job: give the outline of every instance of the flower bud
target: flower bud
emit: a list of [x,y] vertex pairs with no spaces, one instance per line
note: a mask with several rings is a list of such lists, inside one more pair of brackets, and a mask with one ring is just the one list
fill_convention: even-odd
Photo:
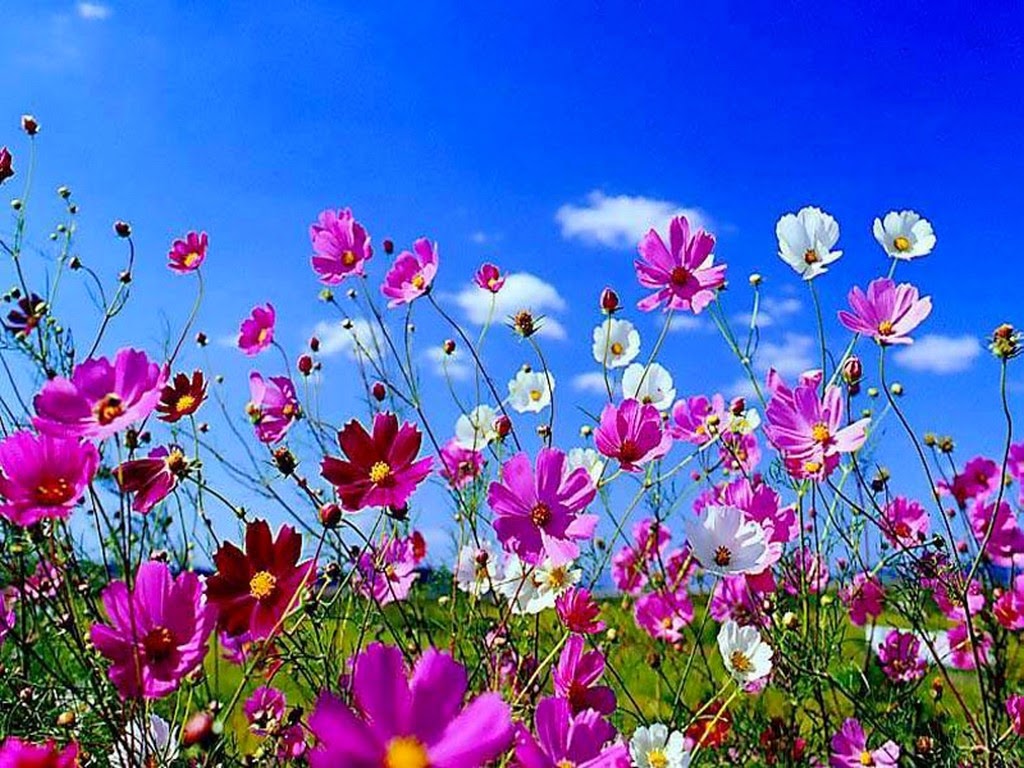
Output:
[[500,439],[504,439],[511,431],[511,421],[507,416],[501,415],[494,421],[494,429]]
[[371,390],[372,395],[378,402],[382,402],[385,399],[387,392],[386,386],[383,382],[377,381],[372,385]]
[[30,136],[35,136],[38,132],[40,127],[38,122],[34,116],[29,114],[23,114],[21,117],[21,127],[26,134]]
[[317,336],[310,337],[309,344],[308,344],[311,351],[315,353],[319,351],[320,347],[320,341]]
[[763,281],[763,277],[758,273],[752,273],[748,279],[749,283],[752,287],[756,287],[760,285]]
[[128,222],[121,220],[116,220],[113,226],[115,233],[122,238],[127,238],[131,236],[132,232],[131,226]]
[[198,332],[196,335],[195,340],[198,346],[203,347],[207,346],[208,342],[208,338],[206,334],[202,332]]
[[390,239],[383,239],[383,246],[384,252],[388,255],[392,255],[394,252],[394,242]]
[[273,457],[275,464],[282,475],[289,476],[293,474],[297,466],[297,460],[293,453],[285,446],[280,446],[273,451]]
[[307,354],[303,354],[299,356],[297,363],[297,367],[300,373],[304,376],[309,376],[313,369],[314,362],[311,356]]
[[206,746],[211,741],[214,734],[214,718],[212,714],[204,711],[196,713],[186,723],[182,731],[181,744],[187,748],[196,745]]
[[741,397],[737,397],[730,403],[730,413],[734,416],[742,416],[746,410],[746,406],[745,399]]
[[57,192],[61,198],[66,200],[70,198],[71,194],[71,190],[66,186],[61,185],[58,189]]
[[609,287],[603,289],[600,298],[600,309],[606,314],[613,314],[621,308],[619,298],[616,292]]
[[446,355],[451,355],[455,352],[456,348],[456,342],[452,339],[446,339],[443,344],[443,350]]
[[340,506],[334,503],[326,503],[319,508],[318,516],[321,523],[324,527],[330,529],[334,528],[340,523],[343,514]]
[[891,393],[895,396],[902,396],[904,392],[903,384],[896,382],[891,385],[890,388]]
[[845,383],[850,386],[858,384],[861,380],[863,376],[863,366],[861,360],[855,355],[846,359],[842,366],[842,377]]

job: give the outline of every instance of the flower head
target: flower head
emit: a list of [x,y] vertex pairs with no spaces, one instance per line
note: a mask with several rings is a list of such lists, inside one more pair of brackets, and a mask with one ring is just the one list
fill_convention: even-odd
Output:
[[567,638],[557,663],[552,672],[552,679],[556,696],[564,698],[569,702],[571,712],[575,714],[590,709],[609,716],[616,708],[616,696],[609,686],[595,685],[603,674],[605,667],[605,657],[598,651],[584,652],[585,641],[582,636],[574,634]]
[[858,573],[854,577],[849,588],[842,591],[841,596],[848,606],[850,619],[855,626],[864,626],[869,618],[876,619],[881,615],[884,607],[885,595],[883,587],[877,578],[866,573]]
[[612,403],[607,404],[602,411],[600,424],[595,433],[595,445],[602,455],[618,460],[622,469],[628,472],[636,472],[649,462],[663,457],[671,449],[672,440],[671,435],[663,429],[661,416],[653,405],[641,403],[635,399],[627,399],[617,406]]
[[58,519],[66,518],[94,478],[99,462],[98,452],[92,444],[75,439],[22,431],[11,434],[0,442],[0,515],[23,527],[30,526],[45,518]]
[[440,455],[442,466],[440,473],[449,483],[453,488],[461,489],[472,483],[474,479],[480,475],[485,463],[484,455],[481,451],[461,447],[455,437],[443,446]]
[[256,371],[250,374],[250,401],[247,407],[247,411],[253,423],[257,439],[264,443],[273,443],[281,440],[301,413],[300,407],[293,382],[287,377],[270,377],[265,379]]
[[487,405],[478,405],[469,412],[458,416],[455,427],[455,442],[462,448],[478,451],[482,451],[488,445],[498,437],[496,422],[498,418],[498,412],[493,408]]
[[504,565],[500,552],[495,551],[495,547],[490,541],[483,541],[480,547],[470,545],[462,546],[457,555],[454,575],[457,586],[461,591],[474,595],[486,594],[497,586],[504,575]]
[[1019,736],[1024,736],[1024,696],[1018,695],[1012,695],[1007,698],[1005,707],[1010,720],[1012,731]]
[[188,460],[179,446],[161,447],[152,450],[146,458],[127,461],[121,464],[113,470],[112,474],[121,492],[135,494],[132,507],[135,511],[145,514],[172,492],[176,486],[179,478],[185,475],[188,470]]
[[422,558],[417,554],[412,535],[404,538],[385,535],[380,543],[366,549],[360,556],[356,564],[355,588],[362,594],[372,599],[381,606],[406,599],[418,575],[415,569]]
[[249,317],[243,320],[240,326],[238,346],[241,351],[248,356],[255,356],[270,346],[274,340],[276,313],[272,305],[268,303],[264,306],[257,306],[252,309]]
[[891,544],[908,548],[918,546],[926,540],[930,524],[928,512],[920,503],[902,496],[896,496],[887,503],[883,509],[883,516],[882,531]]
[[927,664],[921,654],[921,642],[913,632],[903,632],[895,628],[887,634],[881,646],[878,650],[878,658],[883,671],[890,680],[899,683],[908,683],[916,681],[923,677],[927,669]]
[[500,271],[498,267],[491,263],[487,262],[482,264],[475,274],[474,279],[475,284],[482,289],[490,292],[494,294],[498,293],[504,285],[505,281],[505,277]]
[[183,239],[175,239],[168,254],[168,265],[171,270],[181,274],[197,271],[202,265],[205,259],[208,245],[208,237],[206,232],[197,233],[191,230]]
[[537,705],[534,718],[536,738],[524,726],[519,724],[516,736],[515,759],[520,768],[562,768],[566,766],[581,768],[630,768],[630,759],[627,747],[615,737],[615,729],[594,710],[587,710],[574,715],[568,702],[558,697],[543,698]]
[[638,727],[630,740],[629,749],[633,764],[639,768],[689,768],[691,756],[683,734],[679,731],[670,731],[668,727],[661,723],[652,723],[651,725]]
[[177,373],[172,380],[162,388],[159,401],[156,407],[159,419],[168,423],[174,423],[184,417],[194,414],[205,401],[207,393],[207,383],[202,370],[196,369],[191,376],[183,372]]
[[557,564],[548,559],[535,566],[526,564],[517,556],[513,554],[508,556],[504,564],[504,569],[495,585],[496,591],[511,603],[512,613],[516,615],[535,615],[555,607],[558,599],[582,579],[582,571],[574,566],[573,561]]
[[873,233],[876,240],[891,258],[903,260],[908,260],[929,254],[937,243],[931,223],[912,210],[903,211],[890,211],[883,219],[875,218],[873,226]]
[[640,335],[631,322],[610,317],[594,328],[592,351],[595,361],[607,369],[616,368],[628,366],[637,356],[640,350]]
[[17,303],[17,308],[10,311],[7,316],[7,322],[3,324],[10,331],[23,337],[27,337],[37,328],[48,312],[48,304],[37,294],[33,293],[27,296],[22,296]]
[[704,445],[719,436],[727,427],[730,421],[730,415],[726,408],[725,400],[720,393],[709,398],[703,395],[680,400],[672,407],[672,422],[667,429],[674,438],[696,445]]
[[508,384],[509,398],[508,402],[512,409],[519,413],[538,413],[550,405],[555,384],[554,376],[548,371],[520,371]]
[[652,363],[647,367],[636,362],[627,367],[623,374],[622,385],[623,397],[627,399],[635,399],[645,404],[653,405],[660,411],[666,411],[671,408],[676,394],[671,374],[660,363]]
[[113,768],[135,768],[139,766],[152,767],[161,767],[173,765],[178,755],[178,745],[169,723],[155,713],[142,720],[132,720],[127,724],[121,737],[114,745],[113,751],[108,755],[109,765]]
[[887,741],[880,747],[872,751],[867,747],[867,738],[858,720],[849,717],[842,725],[839,730],[831,739],[831,753],[829,761],[830,768],[864,768],[869,765],[878,768],[897,768],[899,763],[900,747],[892,741]]
[[756,682],[770,675],[772,667],[772,648],[762,640],[758,629],[751,626],[740,627],[735,621],[729,620],[722,625],[718,635],[718,646],[727,670],[740,684],[745,686]]
[[736,507],[709,505],[700,519],[687,519],[686,524],[687,538],[694,556],[706,571],[719,575],[758,573],[764,570],[768,546],[765,531],[760,524],[748,518],[742,510]]
[[244,711],[251,730],[258,735],[266,735],[283,722],[287,704],[286,697],[283,692],[275,688],[267,686],[260,686],[249,696],[244,705]]
[[0,147],[0,184],[15,175],[12,162],[12,155],[7,147]]
[[679,643],[683,638],[683,630],[694,619],[694,610],[691,599],[684,589],[675,591],[658,591],[645,594],[637,600],[634,606],[634,620],[638,627],[643,630],[652,638],[670,643]]
[[909,335],[930,313],[932,308],[930,297],[920,298],[917,288],[910,284],[896,285],[890,278],[881,278],[870,282],[866,293],[856,286],[849,292],[848,299],[853,312],[840,311],[838,315],[840,322],[851,331],[871,337],[880,345],[905,345],[913,342]]
[[684,310],[699,314],[715,297],[716,291],[725,284],[726,265],[714,266],[715,237],[701,228],[692,231],[686,216],[676,216],[670,223],[668,248],[656,230],[651,229],[638,244],[639,258],[634,263],[640,285],[655,291],[637,303],[641,310],[650,311],[662,305],[665,310]]
[[827,266],[841,257],[843,251],[832,251],[839,239],[839,225],[833,217],[818,208],[809,206],[802,209],[796,214],[786,214],[777,221],[776,230],[779,257],[793,268],[805,280],[809,280],[827,271]]
[[413,243],[413,252],[404,251],[398,256],[386,275],[381,288],[383,295],[389,299],[388,306],[392,308],[409,303],[429,292],[438,268],[437,244],[432,245],[428,239],[420,238]]
[[600,620],[600,606],[593,598],[589,590],[582,588],[572,587],[556,599],[555,604],[557,614],[563,626],[571,632],[588,635],[592,635],[605,630],[606,623]]
[[371,258],[373,253],[370,238],[363,226],[355,220],[350,210],[346,208],[337,211],[325,210],[319,214],[318,221],[310,226],[309,233],[314,254],[312,258],[312,267],[322,283],[328,285],[336,285],[349,276],[362,276],[365,272],[365,262]]
[[40,745],[25,742],[16,737],[8,737],[0,746],[0,765],[4,768],[78,768],[79,764],[78,755],[78,745],[73,743],[61,750],[52,740]]

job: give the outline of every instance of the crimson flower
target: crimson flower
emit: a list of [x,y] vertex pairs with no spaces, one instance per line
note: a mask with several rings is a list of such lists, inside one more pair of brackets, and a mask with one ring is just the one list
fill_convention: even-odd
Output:
[[207,392],[207,383],[201,370],[195,369],[190,378],[187,373],[182,372],[175,375],[172,382],[165,385],[161,391],[160,399],[156,407],[159,419],[168,423],[173,423],[196,412],[205,400]]

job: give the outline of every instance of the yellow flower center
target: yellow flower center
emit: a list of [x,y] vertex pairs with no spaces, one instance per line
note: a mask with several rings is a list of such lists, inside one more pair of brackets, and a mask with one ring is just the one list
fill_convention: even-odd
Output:
[[545,579],[548,586],[554,589],[558,589],[566,585],[568,581],[568,572],[564,566],[560,566],[554,568],[548,572]]
[[257,336],[257,343],[263,344],[267,339],[269,332],[268,328],[261,328]]
[[728,566],[732,560],[732,553],[726,546],[719,546],[716,550],[714,557],[714,561],[718,566],[723,567]]
[[352,250],[345,250],[342,255],[342,261],[344,265],[349,267],[353,266],[356,261],[356,256]]
[[893,332],[893,323],[887,320],[881,322],[878,327],[878,331],[880,335],[885,336],[890,336]]
[[901,235],[896,237],[893,242],[894,248],[898,251],[905,252],[911,249],[912,245],[910,241],[907,237]]
[[426,281],[422,274],[417,274],[411,279],[411,284],[417,289],[423,289]]
[[535,390],[530,390],[529,395],[529,399],[534,402],[538,402],[542,396],[542,392],[539,390],[533,389]]
[[531,520],[537,527],[543,527],[549,523],[551,519],[551,511],[547,504],[539,501],[532,509],[530,513]]
[[429,759],[425,747],[416,737],[396,737],[388,743],[384,760],[385,768],[429,768]]
[[187,462],[183,453],[180,449],[176,448],[169,452],[165,459],[168,469],[174,474],[180,474],[184,472],[187,466]]
[[669,760],[662,749],[654,749],[647,754],[648,764],[653,768],[666,768]]
[[818,472],[822,469],[822,464],[817,461],[808,461],[803,464],[804,471],[810,474],[814,474]]
[[175,410],[181,413],[189,411],[195,404],[196,398],[191,394],[187,394],[180,395],[175,404]]
[[806,264],[811,265],[821,260],[820,259],[815,249],[807,249],[804,254],[803,259]]
[[184,266],[190,267],[194,265],[200,259],[200,255],[196,252],[190,252],[184,257],[183,262]]
[[624,349],[623,345],[619,342],[615,341],[610,346],[610,350],[614,356],[618,356],[623,353]]
[[250,593],[252,597],[258,600],[262,600],[271,596],[275,591],[277,582],[277,578],[272,574],[267,571],[259,571],[251,577],[250,584]]
[[119,395],[112,393],[105,396],[96,403],[93,410],[95,416],[100,424],[105,426],[110,424],[124,413],[123,401]]
[[488,287],[492,289],[496,286],[500,279],[496,277],[491,277],[487,279],[487,283]]
[[295,415],[296,409],[295,405],[291,403],[286,403],[282,408],[282,413],[286,418],[290,418]]
[[379,461],[373,464],[370,469],[369,476],[370,481],[375,484],[380,484],[387,480],[391,474],[391,468],[387,462]]
[[811,431],[813,440],[818,443],[823,444],[827,443],[830,439],[830,432],[828,426],[824,423],[820,422],[815,424],[814,424]]
[[44,506],[56,506],[64,504],[71,500],[74,493],[73,489],[66,479],[62,478],[51,478],[42,482],[36,487],[35,492],[37,502]]
[[874,758],[870,752],[864,749],[859,756],[859,763],[863,766],[874,766],[875,764]]
[[738,672],[745,673],[752,671],[754,667],[752,662],[748,656],[743,652],[738,650],[732,652],[730,656],[730,662],[733,669]]

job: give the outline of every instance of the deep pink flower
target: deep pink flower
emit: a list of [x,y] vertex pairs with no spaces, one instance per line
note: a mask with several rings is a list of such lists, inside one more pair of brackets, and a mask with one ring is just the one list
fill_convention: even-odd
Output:
[[1006,710],[1009,717],[1013,732],[1019,736],[1024,736],[1024,696],[1018,695],[1012,695],[1007,698],[1006,705]]
[[823,594],[830,579],[830,571],[824,555],[818,555],[806,548],[802,548],[794,553],[792,563],[792,570],[787,573],[783,586],[788,593],[792,595],[800,594],[805,588],[811,594]]
[[1012,631],[1018,631],[1024,628],[1024,574],[1015,576],[1011,588],[1004,591],[996,599],[993,611],[995,618],[1005,628]]
[[926,674],[927,664],[921,655],[921,642],[913,632],[904,632],[894,628],[886,636],[878,651],[878,657],[882,670],[891,681],[899,683],[910,683],[919,680]]
[[51,740],[41,745],[34,744],[20,740],[16,737],[8,737],[0,746],[0,768],[78,768],[79,764],[78,755],[78,745],[73,743],[61,749]]
[[630,768],[630,758],[626,745],[616,738],[615,728],[592,709],[573,715],[568,702],[560,697],[543,698],[537,705],[534,719],[536,739],[522,723],[517,728],[516,737],[515,760],[518,768],[562,768],[567,765],[576,768]]
[[351,709],[329,693],[323,693],[308,723],[319,744],[309,754],[311,768],[335,768],[340,765],[361,768],[421,766],[435,768],[479,768],[498,758],[510,745],[513,733],[509,708],[495,692],[482,694],[463,707],[467,686],[465,669],[448,655],[431,648],[424,653],[409,676],[400,649],[374,643],[356,658],[352,675],[354,705]]
[[112,474],[122,493],[135,493],[132,507],[135,511],[145,514],[172,492],[176,486],[179,478],[184,472],[187,466],[187,460],[178,446],[165,447],[161,446],[150,452],[147,458],[132,460],[123,463],[114,469]]
[[667,310],[689,310],[698,315],[715,297],[716,292],[725,282],[725,265],[713,266],[715,237],[700,228],[691,233],[689,222],[683,215],[672,219],[670,226],[670,243],[668,249],[658,233],[652,228],[637,245],[640,256],[634,263],[640,285],[656,290],[637,304],[642,311],[650,311],[661,305]]
[[198,270],[205,260],[208,244],[207,232],[197,233],[191,230],[184,239],[175,239],[168,254],[169,268],[173,271],[183,274]]
[[766,410],[767,422],[764,433],[782,455],[787,471],[795,478],[825,479],[838,465],[840,454],[853,452],[859,449],[866,439],[866,429],[871,419],[864,418],[848,425],[844,425],[844,409],[841,389],[834,386],[828,386],[819,400],[818,390],[822,377],[821,370],[805,373],[796,387],[791,391],[773,369],[768,371],[767,384],[772,396]]
[[442,466],[440,473],[449,483],[453,488],[462,489],[471,483],[480,473],[484,465],[484,457],[483,452],[460,446],[457,440],[453,438],[443,446],[440,455]]
[[900,746],[889,740],[876,750],[870,750],[867,745],[867,738],[859,721],[850,718],[845,720],[840,729],[832,738],[829,765],[833,768],[864,768],[864,766],[875,766],[875,768],[897,768],[900,754]]
[[887,503],[883,510],[883,522],[882,531],[891,544],[908,548],[919,546],[927,538],[930,522],[928,513],[920,503],[902,496],[897,496]]
[[0,515],[19,526],[28,527],[45,518],[58,519],[67,518],[73,507],[83,495],[96,474],[100,457],[94,445],[76,439],[19,431],[0,441]]
[[755,590],[746,576],[732,574],[718,579],[713,590],[709,606],[710,615],[716,622],[723,622],[730,619],[743,626],[763,623],[763,614],[759,605],[761,591]]
[[0,148],[0,185],[15,174],[13,167],[12,160],[13,159],[8,147],[4,146]]
[[249,317],[243,320],[240,326],[239,336],[237,344],[240,350],[248,356],[255,356],[270,346],[274,340],[276,313],[272,304],[268,303],[264,306],[257,306],[252,309]]
[[527,453],[519,453],[507,461],[501,468],[501,482],[491,482],[488,493],[488,501],[494,513],[493,526],[504,548],[516,554],[526,563],[537,566],[549,557],[552,566],[562,565],[578,557],[580,550],[577,542],[591,538],[597,523],[597,515],[581,514],[595,497],[596,490],[586,468],[580,467],[565,473],[565,454],[558,449],[544,448],[537,454],[535,474]]
[[498,267],[491,263],[483,263],[474,275],[474,282],[482,289],[496,294],[500,291],[505,282],[505,277],[500,271]]
[[168,377],[168,370],[150,361],[144,352],[126,348],[118,351],[112,364],[107,358],[90,359],[76,366],[70,380],[59,376],[47,382],[36,396],[34,402],[37,416],[32,420],[37,430],[50,434],[103,439],[149,416],[159,401],[162,389]]
[[10,587],[0,591],[0,645],[1,647],[8,634],[14,627],[16,623],[16,617],[15,606],[18,600],[18,596],[16,588]]
[[271,730],[273,726],[282,724],[286,709],[286,695],[278,689],[266,686],[261,686],[254,690],[244,705],[244,711],[251,730],[258,735],[267,735]]
[[[781,507],[781,496],[762,480],[761,475],[754,475],[752,479],[741,477],[720,488],[717,501],[720,505],[737,507],[746,513],[746,517],[759,523],[765,531],[769,544],[774,543],[785,544],[796,539],[799,534],[799,519],[794,505]],[[700,509],[694,508],[699,513]]]
[[424,237],[414,241],[413,252],[404,251],[396,259],[386,275],[380,291],[390,300],[388,304],[390,308],[409,303],[429,292],[438,268],[438,259],[437,246]]
[[626,546],[613,556],[611,570],[612,579],[617,589],[626,594],[639,595],[648,582],[647,568],[647,562],[638,551],[631,546]]
[[372,435],[356,420],[349,421],[338,434],[339,444],[348,460],[329,456],[322,459],[321,475],[336,487],[343,507],[354,512],[369,507],[404,508],[410,496],[431,471],[432,461],[430,457],[416,460],[422,441],[421,433],[413,424],[405,423],[399,428],[397,417],[391,413],[377,413],[374,419]]
[[217,616],[205,598],[203,584],[195,573],[185,571],[175,579],[166,564],[151,561],[140,564],[132,590],[124,581],[113,581],[102,591],[101,598],[111,624],[94,624],[89,635],[102,655],[111,661],[108,675],[123,698],[161,698],[176,690],[185,676],[201,667],[207,651],[207,643]]
[[838,315],[840,322],[847,328],[855,333],[871,337],[881,345],[911,344],[914,340],[908,335],[930,314],[932,307],[930,297],[920,298],[917,288],[909,284],[896,285],[890,278],[881,278],[870,282],[866,293],[856,286],[849,292],[848,299],[853,312],[840,311]]
[[[964,584],[964,576],[955,572],[949,572],[932,584],[932,595],[936,604],[946,617],[953,621],[964,621],[967,617],[963,602]],[[967,609],[971,615],[977,615],[985,607],[986,599],[984,588],[978,579],[973,579],[967,589]]]
[[881,615],[884,607],[885,595],[883,587],[876,577],[865,573],[857,573],[853,578],[852,583],[849,587],[842,590],[841,596],[848,607],[850,620],[856,626],[864,626],[869,618],[876,619]]
[[557,598],[555,604],[556,613],[565,628],[572,632],[588,635],[596,634],[604,630],[606,626],[605,622],[600,620],[600,606],[593,598],[589,590],[582,588],[572,587]]
[[370,238],[363,226],[355,220],[350,210],[346,208],[337,211],[327,210],[320,213],[317,222],[311,225],[309,232],[314,254],[312,258],[312,267],[323,284],[336,285],[346,277],[364,275],[365,262],[373,256]]
[[1003,501],[996,507],[995,503],[988,504],[982,499],[978,499],[971,507],[968,514],[972,532],[979,545],[988,537],[984,552],[995,565],[1006,567],[1020,563],[1024,554],[1024,531],[1019,527],[1016,516],[1009,503]]
[[677,401],[672,410],[672,423],[667,427],[673,438],[697,445],[704,445],[717,437],[729,425],[730,417],[723,396],[715,393],[710,399],[703,395]]
[[646,594],[639,598],[634,605],[634,619],[638,627],[646,632],[654,639],[674,643],[680,642],[683,637],[682,630],[693,620],[694,614],[693,606],[688,595],[683,589],[677,592],[657,592]]
[[402,538],[385,535],[379,545],[369,548],[360,555],[356,568],[355,587],[362,594],[374,600],[382,606],[394,602],[406,599],[418,574],[415,569],[421,558],[416,555],[413,536]]
[[602,677],[605,667],[605,658],[598,650],[584,653],[585,639],[579,635],[570,635],[564,645],[558,661],[552,672],[552,679],[556,695],[567,700],[573,715],[589,709],[608,715],[614,711],[616,706],[616,696],[609,686],[594,685]]
[[[962,622],[957,624],[947,632],[950,652],[948,661],[954,668],[962,670],[972,670],[976,668],[975,654],[966,622]],[[988,661],[988,651],[992,644],[992,636],[975,628],[974,634],[978,642],[977,649],[978,660],[984,666]]]
[[760,461],[761,455],[760,448],[756,437],[750,433],[737,433],[727,430],[722,433],[719,445],[719,456],[725,471],[742,473],[748,475],[754,472]]
[[283,729],[279,735],[277,755],[279,761],[286,762],[294,760],[304,755],[308,748],[305,729],[300,723]]
[[952,495],[962,510],[966,507],[968,502],[974,500],[987,500],[999,487],[1001,479],[1000,474],[1000,465],[992,460],[980,456],[972,459],[966,463],[962,472],[955,475],[952,485],[941,479],[936,485],[940,493]]
[[1019,481],[1024,481],[1024,441],[1010,446],[1007,465],[1007,470],[1011,476]]
[[246,410],[254,426],[256,436],[259,441],[268,444],[280,441],[301,413],[300,407],[293,382],[287,377],[271,377],[264,379],[259,373],[253,372],[250,376],[250,399]]
[[599,426],[594,435],[596,448],[602,455],[619,460],[622,469],[628,472],[640,471],[642,466],[665,455],[671,447],[672,439],[668,432],[663,430],[660,411],[652,404],[643,404],[634,399],[625,399],[619,406],[609,403],[603,409]]

